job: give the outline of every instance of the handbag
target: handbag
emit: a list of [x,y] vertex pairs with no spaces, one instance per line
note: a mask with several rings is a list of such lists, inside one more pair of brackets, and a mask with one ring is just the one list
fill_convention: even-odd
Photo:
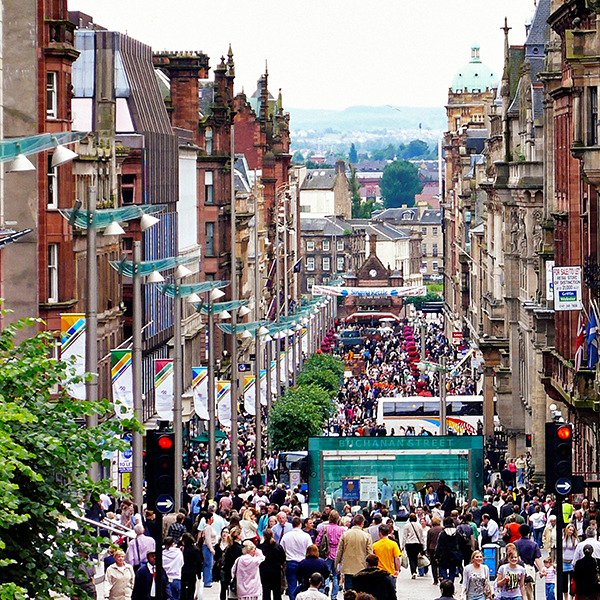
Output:
[[232,592],[233,595],[237,596],[237,576],[234,576],[231,581],[229,585],[229,591]]
[[570,583],[570,594],[571,596],[575,596],[576,594],[576,583],[574,578],[572,577],[571,576]]
[[406,569],[409,568],[409,561],[407,553],[405,549],[402,553],[401,558],[401,566]]
[[425,555],[423,554],[419,554],[417,564],[418,569],[425,568],[429,566],[430,566],[430,562],[429,558]]

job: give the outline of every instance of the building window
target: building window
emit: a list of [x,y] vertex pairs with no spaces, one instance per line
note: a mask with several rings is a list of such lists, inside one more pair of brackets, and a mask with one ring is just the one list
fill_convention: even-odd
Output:
[[312,291],[312,287],[314,286],[315,282],[315,278],[311,277],[312,278],[307,278],[307,291],[310,292]]
[[433,261],[432,264],[432,270],[434,271],[438,271],[438,261]]
[[338,240],[337,243],[337,251],[344,251],[344,241],[342,240]]
[[57,87],[58,73],[55,71],[49,71],[46,75],[47,80],[46,83],[46,106],[47,118],[52,119],[56,119],[58,116],[58,85]]
[[438,227],[433,227],[432,230],[432,235],[434,236],[438,236]]
[[339,272],[343,272],[344,270],[345,264],[345,260],[343,256],[338,256],[337,259],[337,271]]
[[47,173],[48,193],[47,197],[48,203],[48,208],[54,209],[58,209],[58,169],[52,167],[52,155],[48,153],[47,162]]
[[213,222],[205,222],[205,235],[206,239],[205,244],[205,256],[210,257],[215,256],[214,229],[215,223]]
[[303,213],[307,213],[311,212],[311,206],[309,205],[301,205],[300,208],[300,212]]
[[121,192],[122,200],[123,204],[133,204],[135,199],[135,183],[136,179],[135,175],[131,174],[123,174],[121,178]]
[[422,256],[426,257],[427,255],[427,248],[426,244],[422,244]]
[[214,194],[213,175],[213,171],[205,171],[205,204],[214,204]]
[[594,86],[589,88],[590,94],[590,145],[594,146],[598,144],[598,88]]
[[330,241],[326,240],[325,239],[322,243],[322,250],[325,251],[330,251]]
[[212,128],[207,128],[205,134],[205,148],[206,154],[211,155],[213,151],[213,132]]
[[315,245],[314,241],[306,241],[306,250],[309,251],[314,251],[315,247]]
[[313,257],[307,257],[306,260],[306,267],[307,271],[315,271],[315,258]]
[[322,267],[324,271],[329,271],[331,267],[331,261],[330,257],[323,257],[322,262]]
[[427,229],[426,227],[422,227],[422,236],[426,237],[427,235]]
[[438,255],[438,244],[436,243],[434,243],[432,249],[432,256],[437,257]]
[[59,244],[48,244],[48,303],[55,303],[59,301],[59,289],[58,291],[59,283],[58,275],[59,253]]

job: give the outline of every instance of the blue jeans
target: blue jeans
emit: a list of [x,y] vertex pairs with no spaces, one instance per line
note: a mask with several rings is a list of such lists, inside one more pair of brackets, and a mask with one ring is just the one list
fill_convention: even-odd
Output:
[[212,586],[212,573],[214,560],[214,556],[206,545],[202,545],[204,561],[203,568],[203,583],[205,587]]
[[331,599],[336,600],[339,590],[339,575],[334,568],[334,560],[329,558],[328,557],[325,561],[331,573],[330,577],[331,583]]
[[168,583],[169,592],[172,600],[180,600],[181,592],[181,581],[179,578]]
[[458,574],[458,568],[456,567],[447,568],[445,567],[440,567],[440,577],[443,579],[447,579],[451,581],[455,581],[454,580]]
[[555,584],[553,583],[547,583],[546,582],[545,587],[546,600],[555,600]]
[[296,595],[298,586],[297,578],[296,577],[296,573],[299,563],[298,561],[286,561],[286,577],[288,588],[288,595],[291,600],[295,600]]
[[533,531],[533,538],[536,543],[540,549],[542,546],[542,542],[544,527],[539,527],[541,528],[534,528]]

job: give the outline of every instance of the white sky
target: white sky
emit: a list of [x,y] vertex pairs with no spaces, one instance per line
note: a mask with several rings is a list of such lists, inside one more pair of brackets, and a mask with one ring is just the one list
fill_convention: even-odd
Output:
[[513,46],[525,42],[525,19],[533,13],[535,0],[299,0],[68,0],[69,10],[80,10],[92,16],[95,22],[112,30],[124,32],[157,50],[201,50],[210,57],[210,64],[214,69],[231,42],[236,68],[235,90],[252,95],[268,60],[269,88],[274,96],[281,87],[285,108],[340,109],[355,105],[444,106],[453,74],[470,60],[470,46],[475,42],[481,46],[481,59],[500,75],[503,62],[503,32],[504,16],[512,28],[508,39]]

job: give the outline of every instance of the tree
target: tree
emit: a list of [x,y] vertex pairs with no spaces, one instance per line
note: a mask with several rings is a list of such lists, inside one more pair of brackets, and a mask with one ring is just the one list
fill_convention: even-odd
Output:
[[314,384],[331,393],[332,398],[336,394],[339,389],[341,382],[341,378],[337,377],[332,371],[315,368],[311,368],[309,369],[304,369],[297,379],[298,386],[301,386]]
[[435,302],[439,302],[442,298],[440,294],[433,292],[429,292],[424,296],[410,296],[405,298],[404,301],[405,304],[413,304],[416,310],[421,310],[423,303]]
[[424,158],[429,156],[429,148],[426,142],[419,140],[412,140],[409,144],[404,153],[403,157],[407,159]]
[[374,199],[368,199],[363,202],[360,193],[360,183],[356,175],[356,169],[350,164],[351,174],[349,181],[352,198],[352,218],[370,219],[374,206]]
[[345,370],[345,362],[339,357],[326,353],[319,354],[315,353],[309,357],[304,366],[305,369],[325,369],[333,372],[340,380],[340,384]]
[[[18,329],[38,325],[38,320],[28,319],[6,326],[0,333],[0,486],[0,598],[28,598],[84,597],[83,592],[65,575],[74,574],[87,555],[98,551],[100,542],[107,541],[88,531],[68,527],[67,521],[71,520],[78,505],[86,495],[109,491],[109,482],[93,483],[86,472],[94,462],[101,462],[103,451],[111,451],[120,446],[121,423],[106,421],[97,427],[87,428],[81,425],[86,416],[107,414],[110,408],[108,400],[92,404],[86,401],[72,400],[64,390],[53,396],[54,388],[73,378],[71,366],[50,356],[49,348],[54,342],[51,334],[43,331],[15,346],[15,335]],[[123,426],[134,426],[128,420]]]
[[358,161],[358,156],[356,148],[354,143],[352,143],[351,146],[349,153],[349,163],[352,165],[357,163]]
[[333,403],[327,392],[317,385],[303,385],[289,389],[281,399],[274,403],[269,415],[269,435],[272,449],[276,451],[284,451],[307,450],[308,438],[321,435],[327,420],[331,417],[334,408]]
[[419,173],[416,166],[406,161],[394,161],[386,166],[380,182],[380,187],[384,200],[385,208],[398,207],[405,205],[409,207],[414,206],[415,200],[415,195],[420,193],[423,188],[423,184],[419,181]]

